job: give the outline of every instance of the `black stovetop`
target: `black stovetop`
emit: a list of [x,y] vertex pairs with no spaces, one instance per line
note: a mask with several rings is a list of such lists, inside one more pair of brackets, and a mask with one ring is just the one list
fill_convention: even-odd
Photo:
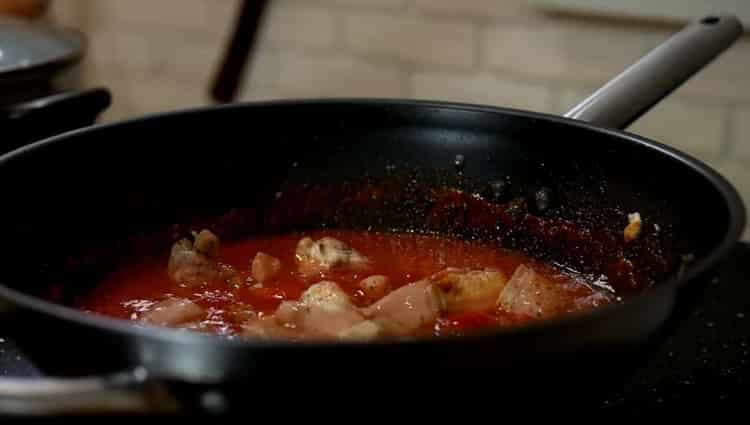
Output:
[[[689,316],[657,347],[645,366],[641,368],[614,394],[609,394],[598,400],[589,400],[605,411],[632,414],[642,414],[660,411],[671,412],[677,410],[683,411],[688,406],[701,406],[701,410],[732,407],[743,407],[750,399],[750,300],[750,286],[746,280],[746,273],[750,268],[750,244],[740,243],[733,251],[719,270],[718,277],[711,282],[700,301]],[[0,376],[41,376],[39,370],[25,358],[23,352],[8,338],[0,335]]]

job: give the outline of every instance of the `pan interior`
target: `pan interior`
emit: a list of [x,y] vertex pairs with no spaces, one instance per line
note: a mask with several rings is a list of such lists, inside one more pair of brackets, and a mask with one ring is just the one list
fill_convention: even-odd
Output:
[[[715,183],[671,155],[613,133],[603,132],[534,114],[434,104],[324,101],[316,102],[254,104],[168,114],[65,135],[4,157],[0,166],[0,182],[6,203],[0,214],[5,225],[2,253],[4,258],[3,283],[31,294],[42,294],[51,282],[65,282],[66,293],[59,299],[65,303],[131,254],[143,254],[143,244],[133,245],[133,240],[148,240],[150,249],[163,252],[182,231],[204,225],[215,227],[222,237],[279,231],[296,226],[351,226],[445,232],[461,237],[484,238],[589,273],[611,275],[610,264],[596,256],[611,250],[602,240],[620,237],[631,213],[638,212],[644,221],[642,237],[632,245],[616,244],[632,262],[644,288],[683,271],[686,263],[710,255],[730,230],[731,208]],[[455,189],[495,205],[518,205],[519,210],[552,223],[569,223],[581,232],[595,235],[590,243],[565,239],[564,232],[555,233],[554,244],[508,228],[476,229],[450,215],[437,226],[423,220],[436,189]],[[340,201],[363,187],[381,187],[391,202],[354,207]],[[316,199],[319,209],[301,219],[295,215]],[[270,220],[282,210],[285,220]],[[467,219],[466,211],[450,212]]]

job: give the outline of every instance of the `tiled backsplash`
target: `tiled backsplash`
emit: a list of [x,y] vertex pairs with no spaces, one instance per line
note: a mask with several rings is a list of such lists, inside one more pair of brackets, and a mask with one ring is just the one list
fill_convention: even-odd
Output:
[[[560,114],[679,29],[673,26],[544,14],[520,0],[274,0],[241,92],[241,100],[293,97],[348,96],[411,97],[495,104]],[[114,90],[115,102],[105,119],[114,119],[156,111],[211,103],[207,91],[231,29],[239,2],[235,0],[53,0],[53,13],[58,22],[85,30],[92,41],[84,76],[89,84],[106,84]],[[750,207],[750,40],[746,37],[629,129],[633,132],[671,144],[694,155],[719,169],[739,188]]]

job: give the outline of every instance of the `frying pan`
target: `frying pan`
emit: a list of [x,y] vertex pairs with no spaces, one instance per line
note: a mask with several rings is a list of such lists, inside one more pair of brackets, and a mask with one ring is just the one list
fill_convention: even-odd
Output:
[[[745,209],[734,188],[710,167],[677,150],[622,130],[726,49],[743,33],[739,20],[720,14],[693,22],[561,117],[534,112],[475,105],[413,100],[343,99],[261,102],[170,112],[72,131],[14,151],[0,158],[0,192],[4,194],[2,255],[4,267],[0,292],[11,326],[7,331],[52,378],[0,379],[0,410],[9,414],[227,412],[248,407],[249,399],[267,406],[263,394],[294,394],[294,404],[319,396],[343,398],[389,383],[389,403],[414,394],[423,394],[449,382],[472,385],[477,379],[502,382],[493,386],[493,397],[506,397],[503,388],[525,389],[538,396],[570,392],[563,388],[594,388],[583,382],[618,381],[613,371],[658,336],[711,278],[711,274],[741,235],[745,222]],[[547,187],[557,198],[557,212],[595,222],[607,211],[640,211],[646,223],[659,223],[668,229],[671,246],[692,261],[648,289],[617,304],[520,328],[460,337],[362,343],[288,343],[280,341],[229,340],[159,328],[137,327],[123,321],[95,316],[39,298],[37,290],[51,275],[43,274],[68,253],[116,240],[123,236],[226,206],[254,206],[274,197],[288,178],[335,181],[399,169],[449,169],[459,166],[460,179],[513,182],[523,188]],[[76,287],[78,274],[63,280],[65,286]],[[185,205],[208,205],[212,208],[175,207]]]

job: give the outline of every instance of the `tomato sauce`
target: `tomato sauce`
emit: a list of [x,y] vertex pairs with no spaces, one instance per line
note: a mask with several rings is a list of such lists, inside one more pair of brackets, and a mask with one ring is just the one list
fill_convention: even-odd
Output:
[[[77,307],[93,313],[134,320],[156,303],[172,296],[189,299],[208,311],[208,317],[197,326],[199,330],[230,335],[238,332],[243,319],[243,311],[251,310],[256,313],[272,314],[283,300],[297,300],[306,288],[322,280],[333,280],[349,295],[356,306],[363,307],[372,303],[359,288],[358,283],[367,276],[376,275],[387,275],[392,289],[430,276],[448,267],[476,269],[493,268],[501,270],[509,278],[520,264],[533,264],[536,269],[545,271],[545,275],[582,297],[590,295],[593,291],[581,278],[537,262],[517,252],[503,249],[484,243],[472,242],[433,235],[410,233],[384,233],[348,230],[320,230],[309,232],[297,232],[280,235],[252,237],[244,240],[222,243],[217,261],[224,267],[230,267],[240,276],[239,283],[214,282],[192,287],[175,283],[169,276],[167,270],[168,255],[146,258],[115,270],[90,292],[78,300]],[[295,248],[300,239],[306,236],[316,239],[326,236],[341,240],[370,259],[370,267],[365,272],[344,268],[338,268],[312,275],[304,275],[298,272],[295,257]],[[496,326],[509,326],[526,322],[530,318],[494,310],[487,312],[474,312],[449,315],[429,324],[429,332],[440,335],[461,333],[465,330]],[[281,270],[272,281],[261,284],[251,278],[251,261],[259,251],[280,259]]]

